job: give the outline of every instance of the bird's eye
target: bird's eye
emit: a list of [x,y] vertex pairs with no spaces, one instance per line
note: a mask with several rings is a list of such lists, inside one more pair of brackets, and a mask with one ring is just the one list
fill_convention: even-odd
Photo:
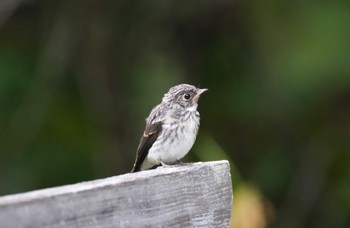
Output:
[[188,93],[187,93],[183,95],[184,100],[188,101],[189,99],[190,101],[191,95]]

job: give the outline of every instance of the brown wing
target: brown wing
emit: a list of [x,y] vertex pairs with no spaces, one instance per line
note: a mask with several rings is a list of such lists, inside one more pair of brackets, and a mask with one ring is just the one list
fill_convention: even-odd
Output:
[[158,137],[158,136],[162,130],[162,122],[156,122],[156,123],[149,125],[147,125],[143,135],[141,138],[140,143],[137,150],[136,159],[133,168],[131,172],[136,172],[140,171],[141,166],[145,159],[149,151],[149,150]]

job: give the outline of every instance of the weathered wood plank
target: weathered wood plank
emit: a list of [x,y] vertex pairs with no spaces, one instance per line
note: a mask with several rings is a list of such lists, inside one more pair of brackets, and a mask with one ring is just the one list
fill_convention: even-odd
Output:
[[187,164],[180,166],[146,171],[130,174],[126,174],[109,178],[70,185],[46,189],[19,194],[0,197],[0,228],[29,228],[52,227],[58,228],[67,227],[197,227],[229,227],[229,221],[231,212],[232,192],[229,164],[226,160],[213,162]]

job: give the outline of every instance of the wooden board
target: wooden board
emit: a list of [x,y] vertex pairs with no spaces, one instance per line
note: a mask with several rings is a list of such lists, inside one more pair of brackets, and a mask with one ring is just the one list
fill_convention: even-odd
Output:
[[104,179],[19,194],[0,197],[0,228],[13,228],[17,227],[28,228],[55,227],[59,228],[66,227],[172,227],[229,227],[232,199],[232,191],[229,164],[227,161],[210,162],[189,164],[173,167],[121,175]]

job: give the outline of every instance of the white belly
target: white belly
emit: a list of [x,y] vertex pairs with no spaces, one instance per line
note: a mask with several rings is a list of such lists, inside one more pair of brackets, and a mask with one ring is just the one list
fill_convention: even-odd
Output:
[[198,130],[199,120],[195,120],[194,118],[190,117],[188,120],[179,124],[169,123],[165,123],[163,126],[163,130],[161,134],[152,147],[149,151],[147,158],[148,162],[155,165],[160,164],[161,161],[167,164],[173,163],[181,159],[189,152],[193,145],[195,141]]

